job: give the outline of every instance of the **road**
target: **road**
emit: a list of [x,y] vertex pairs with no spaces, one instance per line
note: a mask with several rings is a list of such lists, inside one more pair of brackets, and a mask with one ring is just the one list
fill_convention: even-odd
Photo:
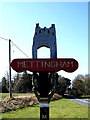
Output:
[[69,99],[77,103],[85,106],[90,107],[90,98],[86,98],[78,97],[67,95],[65,95],[65,98]]

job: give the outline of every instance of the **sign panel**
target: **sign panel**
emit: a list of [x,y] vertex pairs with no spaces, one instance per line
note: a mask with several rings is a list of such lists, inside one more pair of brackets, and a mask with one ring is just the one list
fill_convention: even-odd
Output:
[[63,70],[67,72],[74,72],[78,67],[78,63],[75,59],[67,58],[69,59],[65,59],[61,58],[63,59],[14,59],[11,63],[11,67],[17,72],[21,72],[27,70],[34,72],[35,71],[39,72],[40,71],[49,71],[47,72],[52,71],[58,71]]

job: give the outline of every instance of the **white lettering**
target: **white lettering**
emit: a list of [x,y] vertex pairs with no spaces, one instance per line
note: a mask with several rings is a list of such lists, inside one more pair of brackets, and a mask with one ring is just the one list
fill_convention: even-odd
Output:
[[64,67],[66,64],[65,60],[62,64],[62,62],[60,62],[60,67]]
[[31,63],[31,67],[33,67],[33,62],[35,61],[30,61]]
[[37,69],[38,67],[38,63],[41,61],[36,61]]
[[[55,62],[53,61],[51,62],[51,66],[53,68],[55,67]],[[53,63],[54,63],[54,64]],[[52,65],[53,64],[53,65]]]
[[56,67],[58,67],[58,62],[56,62]]
[[41,62],[41,66],[43,69],[43,62]]
[[[60,62],[56,61],[57,62],[53,61],[40,61],[42,62],[38,61],[22,61],[24,62],[20,61],[22,62],[17,62],[17,67],[20,68],[18,67],[27,68],[29,67],[34,68],[32,67],[40,68],[38,67],[47,68],[51,68],[49,67],[53,68],[58,67],[56,68],[60,67],[62,68],[65,67],[72,67],[73,69],[74,65],[73,61],[69,62],[71,61],[58,61]],[[39,63],[40,63],[40,64],[39,65]]]
[[19,69],[20,66],[24,68],[27,67],[25,65],[25,61],[23,62],[18,62],[18,65],[17,65]]
[[69,67],[71,65],[73,68],[73,62],[67,62],[68,66],[66,67]]
[[42,115],[42,119],[47,119],[47,115]]
[[46,62],[45,63],[45,68],[47,64],[48,67],[50,67],[50,61],[49,64]]

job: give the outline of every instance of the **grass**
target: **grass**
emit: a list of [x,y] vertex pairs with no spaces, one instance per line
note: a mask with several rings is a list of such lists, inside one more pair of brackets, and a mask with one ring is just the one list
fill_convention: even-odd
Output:
[[60,100],[51,102],[50,107],[51,108],[50,111],[50,116],[52,116],[52,118],[88,118],[88,107],[78,104],[70,100],[66,99],[62,99]]
[[[26,96],[31,94],[33,93],[15,93],[11,94],[15,97],[16,96],[22,96],[25,95],[23,96],[27,95]],[[3,100],[5,97],[9,97],[9,93],[0,93],[0,96]]]
[[[49,114],[50,118],[88,118],[88,107],[81,105],[72,101],[68,99],[61,99],[59,100],[50,102],[49,106],[50,106],[49,110]],[[23,108],[24,109],[19,109],[15,111],[5,112],[7,113],[2,113],[2,118],[40,118],[40,110],[39,105],[40,104],[29,107]]]
[[83,97],[90,98],[90,95],[84,95],[80,97],[82,97],[85,98]]
[[9,97],[9,93],[0,93],[0,98],[2,98],[2,99],[6,97]]

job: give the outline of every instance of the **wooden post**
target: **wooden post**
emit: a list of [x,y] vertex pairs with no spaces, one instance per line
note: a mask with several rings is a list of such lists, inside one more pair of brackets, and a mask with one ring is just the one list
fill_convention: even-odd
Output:
[[11,59],[11,40],[9,38],[9,87],[10,99],[12,96],[12,90],[11,77],[11,65],[10,67]]

